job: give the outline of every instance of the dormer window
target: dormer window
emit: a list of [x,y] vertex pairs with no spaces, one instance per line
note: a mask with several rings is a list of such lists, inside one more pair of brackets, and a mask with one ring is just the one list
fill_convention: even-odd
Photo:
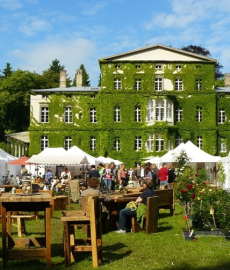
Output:
[[116,69],[119,69],[120,67],[119,63],[118,65],[117,63],[115,66]]
[[181,65],[176,65],[175,67],[177,71],[180,71],[181,69]]
[[139,64],[135,66],[137,68],[135,69],[140,69],[141,67]]
[[162,65],[160,64],[156,64],[155,69],[160,70],[158,69],[162,69]]

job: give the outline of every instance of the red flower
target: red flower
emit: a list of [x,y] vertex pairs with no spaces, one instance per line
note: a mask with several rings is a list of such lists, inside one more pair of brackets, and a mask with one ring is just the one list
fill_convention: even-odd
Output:
[[182,195],[183,193],[187,193],[187,190],[181,190]]
[[187,189],[192,189],[193,187],[193,185],[192,184],[188,184],[187,187]]
[[191,199],[194,199],[196,196],[194,192],[191,196]]
[[195,174],[195,177],[199,177],[199,174]]

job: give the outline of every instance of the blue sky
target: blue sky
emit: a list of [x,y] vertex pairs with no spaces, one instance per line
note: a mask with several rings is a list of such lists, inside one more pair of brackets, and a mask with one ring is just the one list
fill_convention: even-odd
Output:
[[223,73],[230,72],[230,1],[224,0],[116,0],[0,0],[0,69],[4,68],[8,61],[14,70],[19,69],[33,71],[41,74],[43,70],[47,69],[54,59],[58,59],[65,67],[69,76],[73,79],[76,70],[82,62],[89,74],[92,87],[97,85],[100,72],[98,62],[100,58],[144,47],[148,45],[161,44],[178,48],[189,45],[200,45],[208,49],[211,53],[213,58],[217,59],[224,66]]

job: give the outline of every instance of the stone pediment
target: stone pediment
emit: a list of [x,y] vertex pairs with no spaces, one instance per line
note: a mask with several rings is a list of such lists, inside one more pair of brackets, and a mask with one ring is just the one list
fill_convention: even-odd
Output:
[[104,58],[99,60],[100,61],[146,61],[167,62],[171,61],[176,62],[192,62],[190,61],[199,62],[216,62],[217,60],[215,59],[200,55],[181,50],[166,46],[158,44],[153,46],[146,47],[139,49]]

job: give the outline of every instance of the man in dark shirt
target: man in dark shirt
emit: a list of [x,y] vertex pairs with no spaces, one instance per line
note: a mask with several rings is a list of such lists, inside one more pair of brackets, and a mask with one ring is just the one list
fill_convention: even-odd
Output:
[[99,171],[97,169],[96,171],[95,165],[92,165],[90,170],[89,173],[89,179],[92,179],[90,178],[95,177],[99,179],[100,177]]

